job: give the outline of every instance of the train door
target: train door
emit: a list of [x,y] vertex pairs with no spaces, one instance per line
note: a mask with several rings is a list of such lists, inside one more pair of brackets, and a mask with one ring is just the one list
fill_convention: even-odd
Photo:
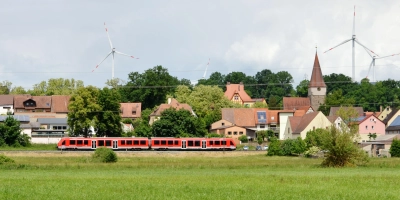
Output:
[[113,149],[118,149],[118,142],[119,141],[115,140],[113,142]]
[[202,143],[202,149],[206,149],[207,148],[206,144],[206,140],[203,140]]
[[182,143],[182,149],[186,149],[186,141],[183,140]]
[[92,140],[91,148],[94,149],[96,149],[96,140]]

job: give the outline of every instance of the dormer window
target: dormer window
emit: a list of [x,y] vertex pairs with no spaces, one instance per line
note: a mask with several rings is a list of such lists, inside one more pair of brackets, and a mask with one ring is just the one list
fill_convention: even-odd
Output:
[[226,123],[222,123],[222,126],[226,125],[224,124]]

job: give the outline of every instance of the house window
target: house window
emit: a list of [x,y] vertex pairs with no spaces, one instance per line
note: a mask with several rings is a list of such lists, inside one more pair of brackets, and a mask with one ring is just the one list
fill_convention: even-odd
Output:
[[243,132],[241,131],[240,130],[239,135],[243,135]]
[[272,115],[271,120],[274,120],[274,116],[273,117]]
[[368,126],[365,126],[365,129],[368,130]]
[[374,130],[374,126],[371,126],[371,129]]
[[222,126],[226,125],[224,124],[226,123],[222,123]]
[[264,129],[265,127],[265,125],[260,125],[260,129]]
[[234,97],[234,101],[235,99],[236,101],[239,100],[239,96],[235,95]]
[[340,126],[342,124],[340,122],[336,125]]
[[313,126],[313,130],[315,130],[315,126]]
[[288,128],[288,134],[290,134],[290,128]]
[[232,132],[230,131],[229,130],[228,135],[232,135]]
[[237,135],[237,131],[236,132],[235,130],[234,135]]

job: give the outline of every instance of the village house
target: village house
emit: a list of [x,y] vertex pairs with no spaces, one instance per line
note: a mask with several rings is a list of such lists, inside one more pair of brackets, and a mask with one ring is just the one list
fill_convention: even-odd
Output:
[[257,102],[262,102],[262,103],[266,104],[265,99],[261,98],[252,99],[246,92],[244,89],[244,86],[242,82],[239,83],[241,84],[231,84],[229,81],[226,86],[226,90],[224,94],[225,98],[226,97],[233,102],[244,106],[245,107],[250,107]]
[[150,114],[150,118],[149,123],[151,125],[161,117],[161,113],[165,110],[168,109],[173,108],[177,110],[183,109],[188,110],[193,116],[197,116],[196,115],[190,105],[186,104],[179,103],[176,99],[172,98],[169,98],[167,104],[162,104],[155,110]]
[[298,137],[305,139],[306,137],[307,132],[313,130],[320,128],[325,129],[329,129],[332,124],[328,119],[322,112],[318,111],[319,112],[314,112],[306,114],[302,116],[294,116],[288,117],[288,121],[285,128],[284,138],[287,139],[294,139]]

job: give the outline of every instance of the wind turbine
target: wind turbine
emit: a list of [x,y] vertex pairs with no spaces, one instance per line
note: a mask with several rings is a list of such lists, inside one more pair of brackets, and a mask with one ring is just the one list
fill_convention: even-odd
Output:
[[356,43],[365,48],[365,50],[369,51],[373,54],[378,55],[373,52],[373,51],[369,49],[358,41],[356,38],[355,31],[355,5],[354,8],[353,25],[353,31],[352,38],[348,39],[337,45],[324,52],[325,53],[332,50],[337,47],[350,41],[352,41],[352,81],[355,81],[355,43]]
[[378,56],[372,55],[366,48],[367,53],[371,56],[372,60],[372,61],[370,65],[368,73],[366,77],[367,79],[370,73],[372,67],[373,69],[373,81],[371,82],[375,82],[375,61],[376,59],[380,59],[389,57],[393,56],[400,55],[400,53],[396,54],[389,55],[380,57],[381,56],[376,57]]
[[[104,24],[104,25],[108,38],[111,50],[111,52],[109,52],[105,58],[97,65],[95,69],[92,70],[93,73],[97,68],[98,68],[101,63],[111,55],[112,55],[112,79],[114,79],[114,63],[115,53],[118,54],[126,56],[133,58],[134,58],[136,57],[128,55],[115,50],[115,48],[114,48],[110,39],[110,37],[108,31],[108,30],[105,23]],[[138,58],[136,58],[136,59],[140,59]]]
[[210,57],[209,60],[207,64],[206,69],[202,78],[202,79],[206,79],[205,78],[207,71],[210,61]]

